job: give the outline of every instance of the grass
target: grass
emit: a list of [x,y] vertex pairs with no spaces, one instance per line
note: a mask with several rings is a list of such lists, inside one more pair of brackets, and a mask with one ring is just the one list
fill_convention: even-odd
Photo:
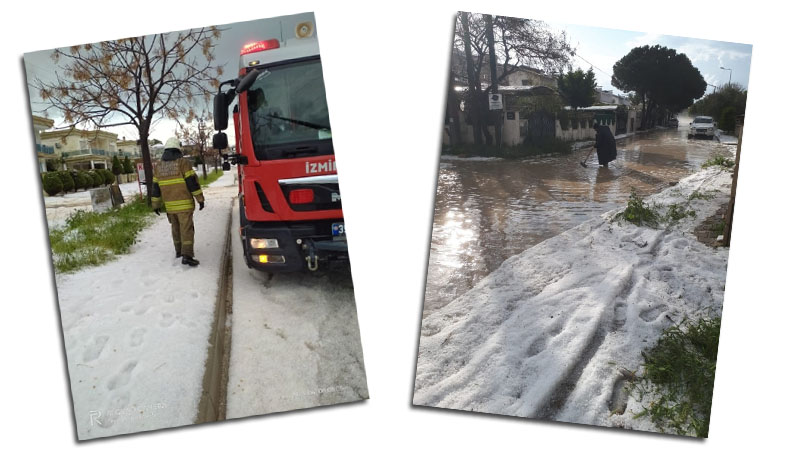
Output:
[[77,211],[68,218],[64,226],[53,229],[50,233],[50,241],[56,272],[61,273],[73,272],[85,267],[100,265],[121,254],[127,253],[128,249],[136,242],[136,236],[151,221],[152,211],[143,200],[138,198],[120,208],[101,213],[86,211]]
[[721,321],[719,317],[707,319],[703,318],[691,322],[686,321],[665,330],[654,347],[644,352],[643,374],[634,380],[631,391],[639,394],[639,402],[648,393],[653,400],[635,418],[648,416],[660,431],[673,431],[681,435],[692,434],[699,437],[707,437],[708,434]]
[[571,144],[567,142],[557,139],[545,139],[535,144],[522,144],[514,146],[508,146],[504,145],[500,147],[493,145],[485,145],[465,144],[448,147],[443,147],[442,154],[455,155],[465,157],[472,157],[476,156],[485,157],[496,157],[508,159],[517,159],[552,153],[563,154],[571,153]]
[[715,166],[720,166],[726,168],[732,168],[735,164],[733,160],[726,158],[722,156],[716,156],[702,164],[702,168],[705,168]]
[[618,217],[640,226],[644,225],[656,228],[661,220],[660,216],[653,206],[645,204],[643,199],[637,193],[635,189],[632,189],[629,198],[626,209],[616,216]]
[[717,235],[721,235],[724,233],[725,225],[725,221],[721,221],[714,224],[709,230],[713,232]]
[[211,169],[207,174],[207,176],[204,180],[202,176],[202,171],[197,174],[200,181],[201,187],[205,188],[212,183],[222,176],[224,172],[220,169],[215,170]]

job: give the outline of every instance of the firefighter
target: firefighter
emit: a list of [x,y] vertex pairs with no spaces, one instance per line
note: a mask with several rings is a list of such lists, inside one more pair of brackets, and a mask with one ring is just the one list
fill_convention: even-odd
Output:
[[199,261],[194,258],[194,233],[193,212],[195,208],[195,199],[198,203],[201,211],[204,207],[204,198],[198,178],[189,162],[183,158],[180,148],[180,143],[177,138],[172,137],[167,140],[162,158],[153,165],[153,185],[152,206],[155,213],[160,216],[161,205],[165,206],[168,220],[171,225],[176,258],[182,257],[182,263],[193,267],[198,265]]

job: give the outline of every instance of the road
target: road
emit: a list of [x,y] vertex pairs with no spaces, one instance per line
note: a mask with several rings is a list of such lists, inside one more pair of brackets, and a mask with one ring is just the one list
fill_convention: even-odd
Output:
[[[227,419],[367,399],[368,394],[352,280],[348,265],[325,271],[272,275],[247,268],[244,262],[237,227],[232,228],[233,280],[233,311],[230,317],[232,333],[227,400]],[[239,224],[238,208],[234,208],[232,224]]]
[[467,291],[508,258],[606,211],[617,208],[626,202],[633,187],[642,197],[660,191],[697,169],[706,161],[717,154],[729,155],[729,147],[716,141],[688,139],[686,127],[654,131],[618,141],[618,159],[607,169],[598,168],[596,156],[590,158],[587,169],[579,166],[589,149],[577,151],[569,155],[522,161],[477,161],[448,159],[441,162],[435,204],[434,219],[423,316],[427,316]]

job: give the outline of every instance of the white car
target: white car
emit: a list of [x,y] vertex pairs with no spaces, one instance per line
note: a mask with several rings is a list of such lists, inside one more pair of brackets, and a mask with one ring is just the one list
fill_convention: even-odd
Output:
[[693,119],[690,125],[688,136],[690,138],[703,136],[704,137],[713,138],[715,134],[716,126],[712,117],[708,116],[698,116]]

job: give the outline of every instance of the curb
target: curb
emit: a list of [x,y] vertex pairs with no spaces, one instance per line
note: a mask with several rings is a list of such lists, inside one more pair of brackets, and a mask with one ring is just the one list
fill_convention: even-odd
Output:
[[228,316],[231,312],[232,304],[232,272],[231,249],[231,232],[233,200],[231,200],[231,207],[226,227],[224,231],[226,236],[221,259],[217,297],[211,331],[208,342],[208,351],[202,383],[202,391],[195,420],[195,424],[225,420],[226,414],[227,385],[231,337],[228,322]]

